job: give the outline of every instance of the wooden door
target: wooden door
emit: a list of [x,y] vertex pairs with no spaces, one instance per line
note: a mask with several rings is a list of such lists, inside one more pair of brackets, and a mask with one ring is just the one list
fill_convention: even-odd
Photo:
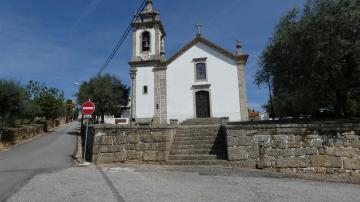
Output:
[[196,92],[195,97],[196,95],[196,114],[197,118],[209,118],[210,116],[210,101],[209,92],[205,91],[198,91],[200,92]]

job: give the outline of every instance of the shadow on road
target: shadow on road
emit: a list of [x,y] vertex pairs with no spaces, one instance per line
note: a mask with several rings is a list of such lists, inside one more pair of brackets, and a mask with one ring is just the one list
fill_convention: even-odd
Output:
[[70,131],[72,132],[67,132],[68,135],[78,136],[79,135],[78,132],[74,131]]
[[96,166],[96,167],[99,171],[104,179],[106,183],[109,187],[113,193],[118,202],[125,202],[124,198],[120,195],[121,194],[117,191],[112,182],[108,177],[106,174],[100,167]]

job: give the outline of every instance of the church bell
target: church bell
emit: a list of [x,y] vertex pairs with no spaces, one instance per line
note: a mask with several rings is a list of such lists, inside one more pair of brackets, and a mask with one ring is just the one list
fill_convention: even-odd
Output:
[[144,46],[144,48],[149,48],[149,41],[145,41]]

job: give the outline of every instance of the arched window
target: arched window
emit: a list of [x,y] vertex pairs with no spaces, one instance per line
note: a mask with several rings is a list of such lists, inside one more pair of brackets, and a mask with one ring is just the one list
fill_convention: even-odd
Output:
[[206,67],[205,63],[197,63],[196,66],[196,80],[206,80],[207,78],[206,71]]
[[142,52],[150,51],[151,44],[150,41],[151,43],[150,38],[150,33],[148,31],[144,31],[142,34]]

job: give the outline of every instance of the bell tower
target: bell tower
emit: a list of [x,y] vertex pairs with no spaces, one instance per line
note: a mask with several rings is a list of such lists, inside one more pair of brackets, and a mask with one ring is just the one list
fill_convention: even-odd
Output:
[[154,9],[152,0],[146,0],[146,4],[144,10],[139,15],[138,19],[134,22],[132,32],[132,57],[129,63],[131,67],[130,73],[132,81],[131,84],[131,116],[133,122],[149,122],[152,124],[161,125],[166,124],[167,120],[166,85],[166,64],[164,43],[166,34],[160,18],[159,12]]
[[133,25],[133,45],[132,62],[141,61],[160,60],[164,55],[164,39],[166,35],[162,23],[160,19],[159,12],[154,9],[152,0],[147,0],[146,2],[145,9],[139,14],[139,18]]

